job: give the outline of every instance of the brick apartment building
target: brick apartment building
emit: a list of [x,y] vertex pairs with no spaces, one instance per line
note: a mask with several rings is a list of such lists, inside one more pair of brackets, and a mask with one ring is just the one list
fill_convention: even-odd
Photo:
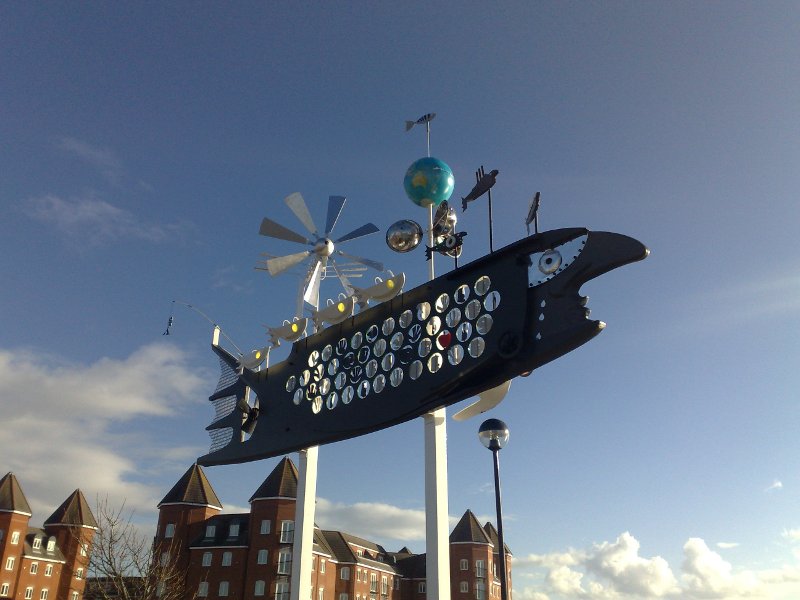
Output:
[[16,477],[10,471],[0,481],[0,598],[13,598],[17,600],[82,600],[92,541],[98,525],[81,491],[76,489],[44,523],[43,528],[30,527],[29,523],[32,513],[28,502]]
[[[159,503],[159,518],[154,548],[159,560],[173,559],[186,574],[187,598],[214,598],[288,600],[291,570],[298,471],[289,458],[284,458],[250,498],[250,513],[221,514],[222,505],[200,466],[193,465]],[[391,553],[379,544],[340,531],[315,528],[313,549],[312,600],[425,600],[425,554],[413,554],[407,547]],[[451,586],[453,600],[496,600],[500,598],[497,531],[490,522],[482,526],[468,509],[450,534]],[[508,560],[508,582],[511,587],[511,568]]]

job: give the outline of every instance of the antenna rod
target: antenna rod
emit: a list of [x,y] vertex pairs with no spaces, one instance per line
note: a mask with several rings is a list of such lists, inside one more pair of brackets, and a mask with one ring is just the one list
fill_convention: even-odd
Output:
[[430,119],[426,120],[426,127],[427,147],[427,157],[431,157],[430,146]]

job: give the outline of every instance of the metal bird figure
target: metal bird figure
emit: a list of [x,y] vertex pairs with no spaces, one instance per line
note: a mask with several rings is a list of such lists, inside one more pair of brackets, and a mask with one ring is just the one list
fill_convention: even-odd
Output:
[[467,196],[462,198],[462,211],[466,211],[468,202],[474,201],[490,190],[496,184],[496,178],[499,173],[498,169],[492,170],[489,174],[485,174],[484,168],[482,165],[476,172],[476,184]]
[[447,236],[432,247],[426,246],[426,260],[430,260],[433,252],[435,251],[450,256],[457,257],[460,253],[463,241],[463,237],[467,235],[467,232],[458,232]]
[[415,121],[408,121],[410,120],[405,121],[405,130],[408,131],[416,125],[420,125],[428,123],[436,117],[436,113],[427,113]]

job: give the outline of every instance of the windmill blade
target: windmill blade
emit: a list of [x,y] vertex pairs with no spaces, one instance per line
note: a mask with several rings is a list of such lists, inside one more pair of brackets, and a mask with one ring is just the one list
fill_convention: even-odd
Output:
[[365,265],[374,269],[378,271],[385,271],[384,265],[382,263],[361,257],[346,253],[338,249],[335,253],[358,263]]
[[318,237],[317,229],[310,214],[304,199],[300,193],[296,192],[286,197],[284,201],[292,211],[303,224],[309,232]]
[[345,290],[348,295],[353,295],[355,292],[355,288],[350,282],[348,278],[336,265],[335,261],[331,260],[330,263],[335,273]]
[[268,218],[263,218],[258,234],[265,236],[283,240],[307,244],[313,244],[310,240],[278,223]]
[[298,264],[308,257],[312,252],[310,250],[275,258],[265,261],[267,269],[272,276],[278,275],[287,269]]
[[378,227],[371,223],[366,224],[356,229],[342,237],[334,241],[335,244],[359,238],[379,231]]
[[311,272],[309,281],[305,289],[303,297],[304,301],[318,308],[318,300],[320,283],[323,270],[327,261],[327,257],[321,257],[316,262]]
[[325,236],[328,236],[334,227],[341,213],[342,209],[346,202],[346,198],[342,196],[329,196],[329,202],[326,223]]

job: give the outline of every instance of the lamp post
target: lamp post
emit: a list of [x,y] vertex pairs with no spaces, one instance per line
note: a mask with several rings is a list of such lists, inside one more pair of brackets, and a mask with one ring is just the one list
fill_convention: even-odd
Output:
[[503,532],[501,496],[499,473],[499,450],[505,446],[509,438],[509,430],[506,424],[498,419],[489,419],[480,425],[478,436],[482,444],[493,453],[495,494],[499,550],[501,594],[501,600],[508,600],[506,559]]

